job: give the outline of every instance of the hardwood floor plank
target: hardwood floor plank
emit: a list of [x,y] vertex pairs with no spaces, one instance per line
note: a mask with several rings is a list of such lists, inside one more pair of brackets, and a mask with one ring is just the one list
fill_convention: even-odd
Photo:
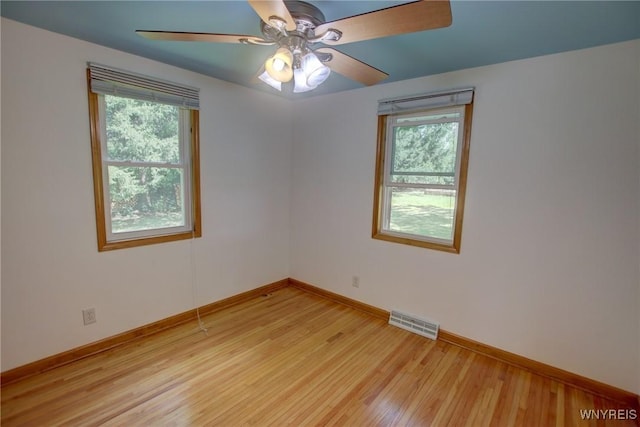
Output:
[[238,425],[313,426],[409,426],[442,425],[495,426],[552,425],[617,426],[634,425],[633,421],[582,421],[579,409],[620,409],[619,404],[452,344],[427,339],[390,325],[383,319],[292,287],[287,287],[202,316],[208,332],[202,333],[195,320],[2,387],[2,426],[42,425],[51,426],[234,426]]

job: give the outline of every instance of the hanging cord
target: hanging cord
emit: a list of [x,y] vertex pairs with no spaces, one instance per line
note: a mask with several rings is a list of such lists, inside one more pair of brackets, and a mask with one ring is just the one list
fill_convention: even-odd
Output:
[[190,243],[190,251],[191,273],[191,283],[193,304],[195,305],[196,312],[198,324],[199,329],[208,337],[208,330],[205,325],[201,318],[199,310],[198,296],[197,287],[197,275],[195,258],[194,253],[194,244],[195,238],[193,230],[192,233],[192,237]]

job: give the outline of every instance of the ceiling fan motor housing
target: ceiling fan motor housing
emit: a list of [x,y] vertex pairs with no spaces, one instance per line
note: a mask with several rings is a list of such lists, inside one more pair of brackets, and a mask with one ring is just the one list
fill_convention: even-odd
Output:
[[311,4],[301,1],[294,0],[289,1],[285,0],[285,4],[296,22],[297,26],[297,31],[304,31],[308,29],[314,30],[318,26],[326,22],[324,15],[319,9]]
[[305,53],[309,51],[308,44],[316,42],[315,28],[320,25],[326,22],[323,14],[317,7],[305,2],[292,0],[284,2],[287,7],[296,24],[296,30],[292,31],[284,32],[280,29],[261,21],[261,30],[266,40],[272,41],[280,46],[289,48],[294,53]]

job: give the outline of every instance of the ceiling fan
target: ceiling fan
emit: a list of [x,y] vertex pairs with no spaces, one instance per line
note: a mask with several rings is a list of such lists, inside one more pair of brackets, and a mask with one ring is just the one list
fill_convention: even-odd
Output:
[[277,46],[276,52],[268,58],[257,74],[257,78],[278,90],[282,90],[282,84],[294,80],[293,92],[298,93],[313,90],[327,79],[331,70],[365,85],[374,85],[389,76],[385,72],[332,48],[318,45],[337,45],[450,26],[452,20],[449,0],[423,0],[406,3],[326,23],[323,13],[315,5],[297,0],[248,0],[249,4],[260,17],[262,37],[248,35],[137,30],[137,34],[153,40],[213,42]]

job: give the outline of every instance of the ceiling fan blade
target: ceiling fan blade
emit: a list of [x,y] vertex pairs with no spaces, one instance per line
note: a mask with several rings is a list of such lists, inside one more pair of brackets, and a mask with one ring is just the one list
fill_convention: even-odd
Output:
[[364,84],[368,86],[376,84],[388,77],[388,74],[350,56],[331,48],[319,48],[314,51],[316,52],[332,54],[332,59],[326,63],[332,70],[346,77]]
[[180,41],[203,42],[234,43],[265,44],[272,44],[272,43],[255,36],[245,35],[227,34],[205,33],[182,32],[162,31],[155,31],[137,30],[136,33],[143,37],[154,40]]
[[342,32],[342,36],[338,41],[322,40],[324,44],[336,45],[395,35],[421,31],[450,26],[452,21],[450,5],[449,0],[421,0],[366,13],[319,25],[315,30],[316,35],[322,34],[331,28]]
[[283,19],[286,23],[286,30],[291,31],[296,30],[296,23],[286,6],[282,0],[247,0],[251,6],[264,22],[271,25],[270,18],[274,16]]

